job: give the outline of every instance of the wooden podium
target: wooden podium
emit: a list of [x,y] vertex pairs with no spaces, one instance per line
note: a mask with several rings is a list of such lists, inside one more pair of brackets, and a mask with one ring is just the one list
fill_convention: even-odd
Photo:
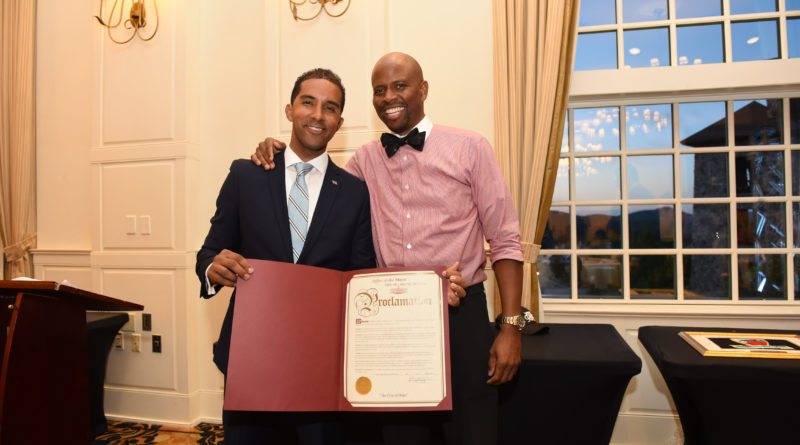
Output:
[[49,281],[16,281],[0,280],[0,342],[4,345],[0,375],[0,445],[11,445],[28,443],[77,444],[86,445],[91,443],[89,413],[86,310],[142,310],[143,306]]

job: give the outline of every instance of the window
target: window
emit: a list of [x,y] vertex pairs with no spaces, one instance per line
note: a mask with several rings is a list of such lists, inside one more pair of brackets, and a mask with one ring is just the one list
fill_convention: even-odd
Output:
[[582,0],[581,5],[578,40],[574,67],[575,71],[607,69],[629,69],[795,58],[800,57],[800,0],[724,0],[673,0]]
[[570,106],[560,165],[547,232],[542,243],[543,250],[537,262],[544,298],[592,299],[743,300],[797,300],[800,276],[797,260],[800,226],[800,133],[800,97],[743,97],[727,100],[677,97],[666,103],[630,103],[603,107]]
[[575,61],[555,191],[537,266],[542,296],[552,302],[621,302],[710,303],[800,302],[800,76],[800,19],[800,0],[582,0]]

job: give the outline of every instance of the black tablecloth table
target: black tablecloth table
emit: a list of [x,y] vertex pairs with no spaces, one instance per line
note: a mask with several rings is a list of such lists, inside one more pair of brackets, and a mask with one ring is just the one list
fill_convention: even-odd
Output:
[[523,335],[522,361],[517,378],[500,388],[499,444],[609,444],[623,397],[631,378],[641,371],[641,361],[611,324],[547,324],[549,332],[533,336]]
[[639,339],[654,361],[664,378],[677,408],[687,445],[704,444],[800,444],[796,421],[800,420],[800,360],[782,359],[715,357],[703,356],[677,334],[681,331],[766,333],[796,333],[800,331],[784,331],[761,329],[746,329],[646,326],[639,329]]
[[128,313],[115,313],[87,312],[86,316],[87,326],[87,340],[89,387],[89,414],[92,438],[107,431],[107,424],[104,412],[104,384],[107,359],[115,337],[120,328],[128,321]]

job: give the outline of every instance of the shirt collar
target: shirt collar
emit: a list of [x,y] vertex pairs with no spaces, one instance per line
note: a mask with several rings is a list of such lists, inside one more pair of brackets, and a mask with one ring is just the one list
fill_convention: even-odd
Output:
[[[425,139],[426,141],[432,130],[433,124],[431,120],[426,116],[413,128],[417,128],[419,132],[425,132]],[[401,137],[405,137],[408,133],[401,135],[395,135]]]
[[[313,166],[315,170],[319,171],[324,176],[327,169],[329,158],[326,151],[307,162]],[[291,168],[291,171],[295,172],[294,164],[303,162],[295,152],[290,147],[285,150],[285,166],[287,170]]]

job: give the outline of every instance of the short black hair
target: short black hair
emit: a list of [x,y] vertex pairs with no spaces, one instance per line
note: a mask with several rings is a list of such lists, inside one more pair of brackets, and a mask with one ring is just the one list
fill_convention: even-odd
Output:
[[302,74],[297,78],[291,93],[290,101],[293,105],[295,99],[299,93],[303,81],[311,79],[324,79],[330,81],[340,89],[342,98],[341,97],[340,111],[343,111],[345,100],[345,89],[339,76],[329,69],[321,68],[314,68]]

